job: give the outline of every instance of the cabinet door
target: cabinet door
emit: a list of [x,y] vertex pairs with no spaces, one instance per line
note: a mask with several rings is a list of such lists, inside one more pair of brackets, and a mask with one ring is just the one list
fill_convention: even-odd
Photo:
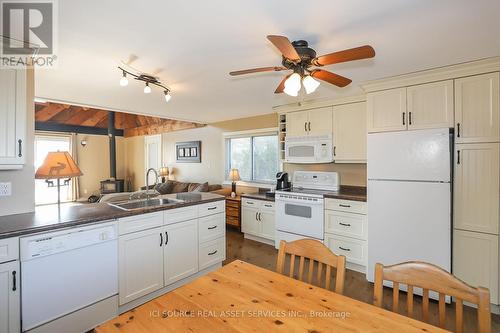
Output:
[[25,140],[26,132],[26,70],[2,69],[0,72],[0,163],[0,169],[21,167],[25,159],[26,144]]
[[303,136],[307,134],[308,112],[306,111],[302,111],[298,112],[287,113],[286,124],[286,136]]
[[367,96],[367,124],[369,133],[377,132],[396,131],[407,130],[406,98],[406,88],[397,88],[399,89],[394,89],[368,93]]
[[258,235],[260,232],[260,225],[257,219],[258,214],[259,210],[257,209],[246,207],[242,207],[242,224],[241,229],[243,233],[246,233],[254,235]]
[[161,288],[164,286],[163,273],[163,255],[164,229],[160,227],[130,234],[119,237],[119,303],[121,305],[141,297]]
[[317,136],[322,135],[332,135],[333,127],[332,111],[332,107],[323,107],[325,108],[320,108],[309,110],[309,114],[308,123],[307,127],[309,135]]
[[367,131],[366,122],[366,102],[334,106],[333,113],[334,156],[335,162],[346,163],[366,163],[366,157]]
[[456,145],[455,157],[454,198],[454,226],[459,229],[497,234],[499,233],[499,212],[500,184],[499,180],[500,166],[500,143],[491,143],[489,144],[460,144]]
[[191,275],[198,271],[198,220],[196,219],[166,226],[165,229],[164,263],[165,273],[164,274],[165,286]]
[[19,275],[19,261],[12,261],[4,264],[0,264],[0,332],[5,333],[20,333],[20,293],[19,288],[20,282]]
[[495,304],[499,304],[498,276],[499,268],[498,236],[474,232],[455,230],[453,242],[453,274],[460,279],[475,287],[480,286],[488,288],[490,292],[491,303]]
[[272,240],[276,239],[275,238],[275,216],[274,212],[271,212],[263,210],[264,211],[259,212],[260,234],[259,236]]
[[444,81],[408,87],[407,91],[408,129],[421,129],[454,127],[453,86],[453,80]]
[[499,89],[500,73],[492,73],[490,74],[478,75],[455,80],[455,133],[457,142],[500,142],[500,94]]

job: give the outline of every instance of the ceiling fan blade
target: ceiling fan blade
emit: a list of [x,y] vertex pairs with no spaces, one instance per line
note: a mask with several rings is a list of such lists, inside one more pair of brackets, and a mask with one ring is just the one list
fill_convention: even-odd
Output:
[[277,67],[265,67],[250,69],[243,70],[233,71],[229,73],[231,76],[235,76],[240,75],[254,73],[260,72],[277,71],[287,70],[287,68],[283,67],[275,66]]
[[332,53],[317,57],[311,61],[315,66],[322,66],[362,59],[371,58],[375,56],[375,51],[369,44],[364,46],[358,47],[337,52]]
[[282,79],[280,83],[276,89],[274,93],[276,94],[281,93],[283,93],[285,86],[285,81],[292,75],[290,74],[288,75],[287,75]]
[[295,61],[300,61],[301,59],[299,55],[287,37],[283,36],[273,35],[269,35],[268,34],[267,39],[277,47],[284,57],[290,60]]
[[349,79],[340,75],[332,73],[331,72],[319,69],[317,69],[312,71],[310,75],[315,78],[322,80],[337,86],[340,87],[344,87],[351,83],[353,81]]

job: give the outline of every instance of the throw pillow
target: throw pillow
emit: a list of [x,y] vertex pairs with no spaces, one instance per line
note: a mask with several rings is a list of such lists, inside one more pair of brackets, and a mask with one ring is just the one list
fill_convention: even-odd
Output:
[[208,182],[204,182],[206,183],[198,184],[198,186],[194,188],[191,192],[208,192],[208,188],[209,188]]

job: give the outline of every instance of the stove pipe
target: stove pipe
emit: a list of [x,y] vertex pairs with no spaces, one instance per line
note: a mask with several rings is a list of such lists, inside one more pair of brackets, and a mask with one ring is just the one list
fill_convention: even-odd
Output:
[[116,151],[115,128],[115,113],[111,111],[109,112],[108,113],[108,133],[109,141],[110,163],[110,178],[112,179],[116,179]]

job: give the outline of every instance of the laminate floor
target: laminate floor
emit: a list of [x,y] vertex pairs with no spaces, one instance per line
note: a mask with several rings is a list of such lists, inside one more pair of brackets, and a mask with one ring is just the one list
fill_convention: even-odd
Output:
[[[270,270],[275,270],[277,255],[277,250],[272,246],[246,239],[244,239],[243,234],[229,227],[226,234],[227,242],[226,260],[224,265],[234,260],[239,259]],[[373,303],[373,284],[369,282],[365,279],[365,275],[351,270],[347,270],[345,280],[344,295],[371,304]],[[476,310],[470,307],[464,306],[464,333],[473,333],[477,332],[477,324]],[[455,327],[455,309],[454,304],[447,306],[446,320],[447,322],[447,329],[454,331]],[[429,309],[430,317],[430,323],[436,325],[438,321],[438,309],[437,302],[431,300]],[[414,319],[422,320],[421,305],[421,298],[415,295],[414,306]],[[392,290],[387,288],[384,291],[384,307],[390,309],[392,305]],[[492,332],[500,332],[500,316],[492,315]],[[400,308],[399,313],[405,315],[406,294],[402,292],[400,295]]]

